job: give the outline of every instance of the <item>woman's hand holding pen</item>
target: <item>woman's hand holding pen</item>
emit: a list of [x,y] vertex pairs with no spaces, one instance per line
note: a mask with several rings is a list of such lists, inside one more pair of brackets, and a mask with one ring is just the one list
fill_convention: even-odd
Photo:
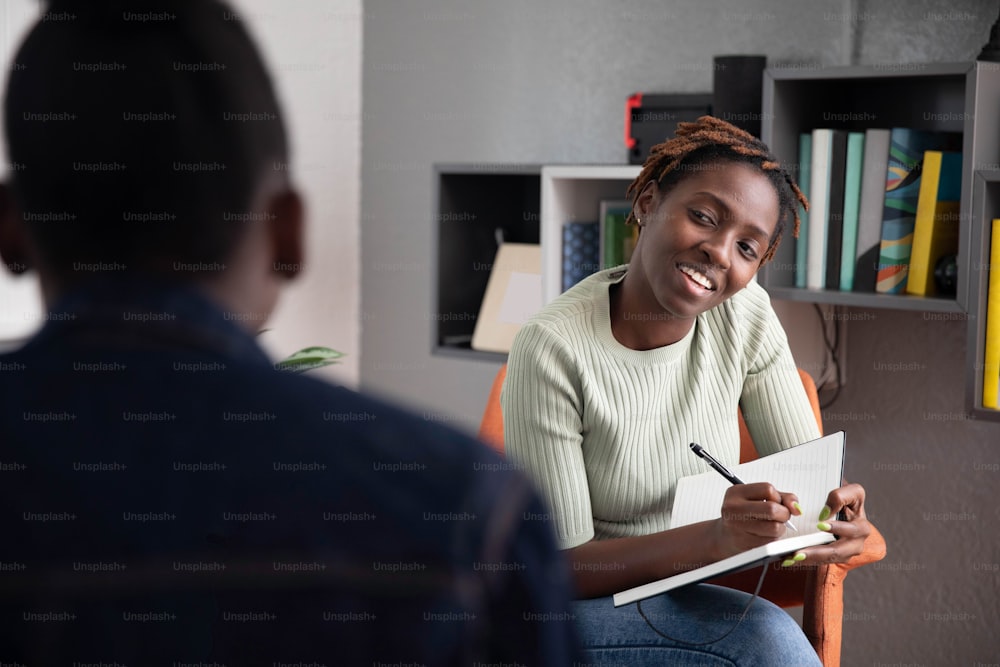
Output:
[[791,493],[782,493],[769,483],[735,484],[726,490],[722,505],[721,518],[717,520],[715,533],[720,559],[767,543],[784,535],[787,528],[785,524],[792,516],[802,514],[797,505],[798,497]]

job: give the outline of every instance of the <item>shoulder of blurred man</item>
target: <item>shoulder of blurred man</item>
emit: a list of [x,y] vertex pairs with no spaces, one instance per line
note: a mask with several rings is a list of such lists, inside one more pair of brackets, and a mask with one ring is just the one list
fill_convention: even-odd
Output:
[[[231,569],[254,568],[262,582],[292,574],[319,577],[312,593],[296,595],[292,607],[278,605],[288,618],[317,618],[326,609],[337,618],[366,613],[383,618],[372,629],[395,623],[415,641],[421,634],[405,622],[429,614],[444,625],[441,642],[466,642],[490,636],[453,622],[473,619],[531,628],[554,655],[571,650],[572,629],[552,623],[534,623],[551,614],[568,614],[569,578],[538,497],[524,476],[483,444],[432,418],[312,377],[276,371],[250,335],[206,300],[184,290],[169,289],[113,304],[87,296],[73,298],[51,310],[44,329],[20,350],[0,357],[0,429],[4,434],[4,464],[18,466],[1,495],[14,516],[40,515],[39,521],[4,522],[12,531],[0,561],[22,562],[37,572],[65,547],[61,524],[76,525],[74,556],[61,565],[67,571],[80,559],[128,564],[135,572],[179,562],[228,564]],[[366,635],[356,624],[335,625],[331,633]],[[331,609],[330,589],[335,598],[366,608]],[[537,645],[531,642],[498,654],[517,657]],[[241,562],[267,554],[268,563]]]

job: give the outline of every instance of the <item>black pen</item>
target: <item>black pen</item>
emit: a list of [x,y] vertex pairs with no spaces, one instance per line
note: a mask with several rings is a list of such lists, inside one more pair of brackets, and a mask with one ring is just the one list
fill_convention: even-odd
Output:
[[[690,447],[695,454],[707,462],[709,466],[718,472],[733,485],[744,484],[744,482],[727,469],[724,465],[707,452],[699,444],[691,442]],[[792,530],[797,532],[797,528],[792,523],[790,519],[784,524]]]

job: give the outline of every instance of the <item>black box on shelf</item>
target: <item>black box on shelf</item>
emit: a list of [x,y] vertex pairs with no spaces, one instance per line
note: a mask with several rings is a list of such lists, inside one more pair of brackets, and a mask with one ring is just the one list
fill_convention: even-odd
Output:
[[693,121],[703,115],[711,115],[713,95],[709,93],[700,94],[662,94],[641,92],[630,95],[625,106],[625,142],[628,153],[628,163],[633,164],[643,164],[651,147],[673,136],[678,122]]
[[766,55],[731,55],[729,56],[715,56],[713,62],[713,115],[734,125],[757,137],[761,135],[763,74],[766,64]]

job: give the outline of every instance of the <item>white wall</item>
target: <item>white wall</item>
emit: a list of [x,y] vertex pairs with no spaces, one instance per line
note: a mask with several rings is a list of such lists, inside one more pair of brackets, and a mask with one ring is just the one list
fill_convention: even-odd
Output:
[[291,174],[306,199],[308,218],[308,250],[304,275],[286,291],[260,342],[275,357],[282,357],[301,348],[316,345],[332,347],[348,354],[340,365],[319,371],[344,384],[355,385],[359,382],[360,353],[360,207],[361,65],[362,0],[300,0],[280,4],[269,0],[231,0],[237,14],[242,16],[264,53],[283,104],[292,146]]
[[[233,16],[244,21],[263,51],[285,110],[292,145],[291,174],[306,199],[308,211],[308,249],[305,273],[288,289],[260,341],[273,357],[282,357],[305,346],[325,345],[348,353],[342,364],[319,372],[345,384],[357,385],[360,365],[360,225],[359,221],[360,171],[361,46],[362,24],[361,0],[302,0],[280,5],[269,0],[232,0]],[[0,277],[0,347],[7,341],[28,335],[38,324],[41,309],[34,277],[16,278],[4,272]],[[0,0],[0,64],[5,75],[25,30],[39,16],[38,0]],[[5,174],[11,165],[5,163],[2,168]],[[0,144],[6,161],[6,145]]]
[[[42,309],[37,280],[33,274],[15,276],[0,266],[0,351],[15,345],[39,327]],[[39,15],[38,3],[30,0],[0,0],[0,70],[5,88],[8,74],[16,64],[12,62],[12,57],[26,30]],[[5,180],[11,169],[17,166],[10,163],[5,138],[0,131],[0,152],[3,156],[0,162],[0,179]]]

